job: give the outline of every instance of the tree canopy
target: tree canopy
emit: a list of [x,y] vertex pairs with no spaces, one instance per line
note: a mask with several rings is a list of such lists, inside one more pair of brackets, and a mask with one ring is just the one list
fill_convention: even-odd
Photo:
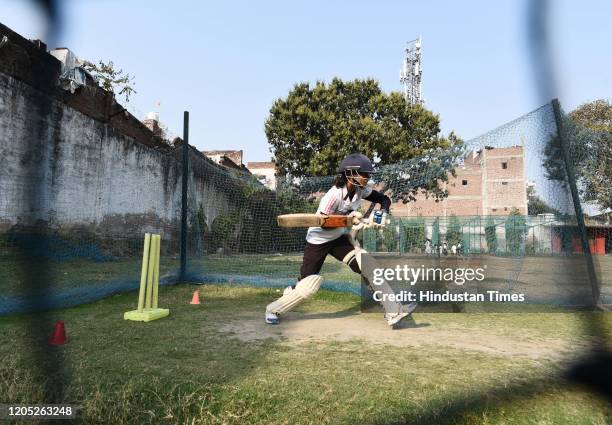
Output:
[[599,99],[591,102],[585,103],[581,105],[569,114],[572,119],[584,126],[594,131],[612,133],[612,102],[603,99]]
[[[610,182],[612,178],[612,104],[608,101],[599,99],[582,105],[570,112],[568,119],[563,120],[564,131],[570,155],[578,182],[578,187],[582,201],[595,203],[604,209],[612,208],[612,186]],[[543,164],[548,178],[567,182],[562,152],[559,138],[556,136],[551,138],[544,151],[545,157]]]
[[400,93],[384,93],[379,86],[378,82],[372,79],[345,81],[335,78],[329,84],[319,81],[313,86],[306,82],[295,85],[286,98],[276,100],[270,110],[270,114],[265,124],[265,130],[279,173],[296,177],[334,175],[342,158],[352,152],[360,152],[371,158],[376,158],[382,164],[391,164],[421,156],[441,148],[449,148],[461,142],[452,132],[447,139],[441,135],[439,117],[422,106],[408,104]]
[[520,255],[524,254],[523,249],[523,245],[525,241],[525,237],[527,232],[526,221],[525,217],[521,215],[520,211],[516,208],[513,207],[509,215],[506,219],[505,225],[506,247],[507,254],[516,255]]
[[528,211],[528,215],[535,215],[548,213],[552,213],[557,215],[561,215],[560,211],[554,208],[549,205],[541,198],[537,194],[534,187],[532,186],[527,188]]

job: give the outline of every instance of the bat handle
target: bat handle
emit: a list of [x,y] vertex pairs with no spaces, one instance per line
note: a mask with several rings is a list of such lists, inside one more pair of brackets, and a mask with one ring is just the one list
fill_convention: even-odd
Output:
[[361,248],[360,244],[357,238],[357,232],[362,228],[361,226],[354,228],[367,219],[374,209],[376,203],[372,202],[369,207],[365,214],[361,217],[363,218],[353,217],[353,225],[349,234],[349,238],[351,242],[355,248]]
[[372,201],[368,209],[362,218],[367,219],[371,213],[374,209],[375,207],[375,203],[373,202]]

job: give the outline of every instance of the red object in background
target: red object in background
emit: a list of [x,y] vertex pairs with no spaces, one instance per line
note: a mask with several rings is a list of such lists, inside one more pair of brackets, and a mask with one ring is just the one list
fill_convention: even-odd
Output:
[[195,305],[201,304],[200,303],[199,293],[198,290],[195,290],[191,301],[190,304]]
[[572,243],[573,253],[581,253],[583,252],[582,248],[582,244],[581,237],[578,235],[573,235],[572,239]]
[[[606,233],[594,230],[589,230],[589,244],[590,250],[593,255],[606,255],[606,238],[609,238]],[[562,253],[562,240],[560,233],[553,233],[551,242],[552,252],[558,254]],[[572,235],[572,253],[582,253],[582,245],[580,235]]]
[[[589,234],[589,246],[591,254],[596,255],[605,255],[605,237],[598,235],[593,235]],[[581,240],[579,236],[575,235],[572,240],[573,248],[573,253],[583,253]]]
[[595,238],[595,241],[594,246],[592,250],[592,253],[600,255],[605,255],[605,243],[606,241],[605,236],[601,236],[597,235]]
[[68,342],[68,338],[66,337],[65,326],[63,321],[57,321],[54,328],[53,333],[50,338],[48,342],[49,345],[60,345],[64,344]]

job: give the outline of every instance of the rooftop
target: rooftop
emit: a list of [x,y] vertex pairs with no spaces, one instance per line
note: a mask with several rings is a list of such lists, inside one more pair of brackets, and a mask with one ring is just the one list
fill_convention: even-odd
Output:
[[247,168],[275,168],[275,162],[250,162],[247,164]]

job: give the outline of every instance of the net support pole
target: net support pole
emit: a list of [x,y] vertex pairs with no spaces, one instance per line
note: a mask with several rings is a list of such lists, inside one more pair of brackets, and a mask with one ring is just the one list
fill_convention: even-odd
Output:
[[180,258],[180,270],[179,281],[186,281],[187,251],[187,200],[188,178],[188,166],[189,144],[188,135],[189,137],[189,112],[184,110],[183,140],[182,149],[182,186],[181,215]]
[[575,171],[572,162],[563,126],[559,101],[556,98],[552,100],[552,105],[559,139],[564,161],[568,182],[570,189],[577,220],[581,240],[582,250],[585,255],[587,269],[592,291],[593,308],[599,308],[600,304],[600,294],[594,262],[588,241],[588,235],[586,227],[582,208],[579,197],[576,181]]

